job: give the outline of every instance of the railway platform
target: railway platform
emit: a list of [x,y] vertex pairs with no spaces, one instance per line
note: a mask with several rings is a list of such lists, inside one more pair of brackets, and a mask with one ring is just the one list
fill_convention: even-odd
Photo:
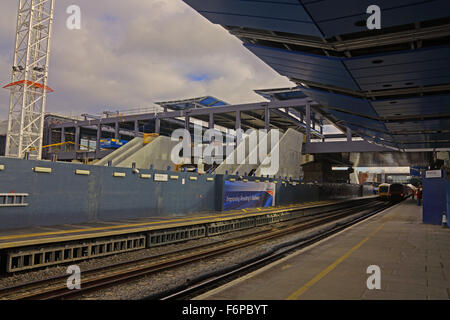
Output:
[[[448,244],[450,237],[450,229],[422,223],[422,207],[417,206],[415,201],[409,199],[401,203],[309,247],[298,251],[282,259],[197,297],[196,299],[227,300],[257,300],[342,299],[350,300],[363,299],[426,299],[435,300],[450,299],[450,248]],[[379,272],[373,270],[379,266]]]
[[59,242],[111,236],[122,235],[152,230],[182,227],[182,226],[225,221],[231,219],[251,217],[268,213],[280,212],[292,209],[318,207],[335,203],[339,203],[343,201],[319,201],[315,202],[308,202],[296,205],[283,206],[235,210],[224,213],[211,212],[190,214],[183,216],[150,217],[131,220],[103,221],[88,223],[58,225],[52,226],[37,226],[33,228],[16,229],[8,230],[0,230],[0,249],[19,247],[26,245],[35,245]]
[[336,210],[344,207],[353,206],[375,200],[374,196],[341,200],[308,202],[294,205],[236,210],[223,213],[214,212],[193,214],[182,216],[150,217],[131,220],[109,221],[101,221],[90,223],[60,225],[10,230],[0,230],[0,271],[9,273],[34,269],[63,263],[67,263],[169,244],[224,234],[228,232],[242,230],[272,224],[318,213]]

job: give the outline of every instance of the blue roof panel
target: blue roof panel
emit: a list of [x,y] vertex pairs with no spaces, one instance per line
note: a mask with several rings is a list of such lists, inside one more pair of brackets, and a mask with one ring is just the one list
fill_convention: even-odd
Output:
[[432,134],[403,134],[393,135],[394,139],[400,143],[405,142],[428,142],[440,140],[446,140],[450,141],[450,133],[434,133]]
[[350,114],[330,109],[326,110],[338,119],[346,122],[355,124],[366,128],[383,131],[387,131],[386,127],[385,127],[384,123],[380,122],[380,121],[367,118]]
[[322,105],[340,109],[349,112],[363,115],[371,117],[378,117],[378,115],[372,107],[367,100],[357,98],[349,96],[334,93],[322,90],[314,89],[302,88],[302,91],[314,100]]
[[431,131],[437,131],[445,129],[450,128],[450,119],[446,118],[448,119],[428,120],[407,121],[395,122],[390,122],[386,123],[386,126],[391,132],[400,134],[401,133],[409,132],[426,131],[430,130]]
[[373,138],[379,140],[383,139],[387,141],[394,142],[394,138],[390,135],[377,131],[376,131],[358,126],[354,124],[348,123],[347,126],[353,131],[357,133],[360,133]]
[[183,0],[188,4],[213,23],[229,26],[237,26],[258,29],[302,34],[319,37],[323,36],[299,2],[295,0],[274,0],[270,1],[236,0]]
[[392,54],[386,54],[367,57],[349,58],[344,60],[344,63],[361,88],[364,90],[376,90],[400,88],[419,86],[443,84],[450,82],[450,46],[447,46],[439,48],[416,50]]
[[372,101],[371,104],[374,108],[380,117],[409,116],[421,114],[425,115],[440,114],[450,114],[450,93],[445,95],[438,95],[418,97],[411,98],[395,99]]
[[417,143],[400,145],[400,147],[407,149],[422,149],[441,148],[450,148],[450,142],[434,142],[432,143]]
[[353,90],[360,90],[339,58],[329,57],[289,51],[284,49],[272,48],[257,45],[245,44],[247,48],[275,70],[283,75],[300,80],[322,83],[332,86],[339,87],[344,87]]
[[229,104],[216,98],[211,96],[195,98],[176,101],[156,102],[155,103],[161,106],[167,107],[172,110],[181,110],[202,107],[209,107],[224,106]]
[[355,23],[362,20],[366,21],[369,16],[366,12],[368,6],[374,4],[378,5],[381,10],[381,27],[383,28],[413,23],[419,21],[424,21],[447,17],[450,10],[450,1],[446,0],[435,0],[431,1],[415,0],[378,0],[374,2],[373,0],[327,0],[317,1],[301,0],[305,7],[326,37],[328,38],[336,35],[367,31],[365,23],[360,26],[355,25]]
[[393,147],[398,148],[397,143],[393,140],[392,136],[382,133],[365,128],[360,127],[356,125],[349,123],[345,125],[351,129],[351,130],[365,139],[369,141],[371,141],[379,143],[384,145]]

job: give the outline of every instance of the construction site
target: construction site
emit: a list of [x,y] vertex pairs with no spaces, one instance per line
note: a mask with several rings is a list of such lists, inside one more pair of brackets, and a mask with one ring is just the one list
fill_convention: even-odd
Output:
[[[2,87],[10,92],[8,119],[0,119],[0,300],[27,299],[205,299],[210,300],[387,299],[449,300],[450,260],[448,222],[450,209],[450,78],[447,74],[450,48],[450,9],[448,1],[380,1],[381,13],[386,14],[381,30],[364,30],[367,4],[348,1],[275,1],[179,0],[185,10],[198,20],[220,26],[249,53],[292,83],[289,87],[252,88],[256,102],[230,103],[212,91],[165,101],[148,101],[147,107],[89,107],[90,112],[70,113],[54,105],[49,113],[47,96],[59,94],[49,81],[52,31],[57,0],[18,0],[17,24],[10,71],[12,80]],[[66,286],[66,271],[74,266],[86,272],[81,288]],[[366,284],[368,265],[380,266],[383,282],[380,291]],[[114,18],[104,19],[102,23],[113,25]],[[175,281],[167,272],[176,271]]]

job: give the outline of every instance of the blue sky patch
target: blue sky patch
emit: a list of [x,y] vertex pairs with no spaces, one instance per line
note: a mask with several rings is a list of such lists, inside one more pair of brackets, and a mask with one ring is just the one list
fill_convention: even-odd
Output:
[[119,17],[112,15],[105,14],[101,16],[100,17],[100,21],[105,22],[111,23],[112,22],[117,22],[119,19]]
[[190,74],[188,75],[188,79],[191,81],[199,82],[208,81],[212,79],[211,75],[210,75],[206,73],[193,73],[195,74]]

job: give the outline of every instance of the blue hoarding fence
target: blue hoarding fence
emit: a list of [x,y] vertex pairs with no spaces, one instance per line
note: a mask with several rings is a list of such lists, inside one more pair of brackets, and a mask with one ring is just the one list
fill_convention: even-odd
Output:
[[424,167],[413,166],[411,167],[410,168],[410,174],[411,176],[420,177],[422,176],[422,173],[428,168]]
[[224,211],[240,209],[262,207],[269,207],[275,205],[275,183],[271,182],[259,182],[225,181],[224,198]]

